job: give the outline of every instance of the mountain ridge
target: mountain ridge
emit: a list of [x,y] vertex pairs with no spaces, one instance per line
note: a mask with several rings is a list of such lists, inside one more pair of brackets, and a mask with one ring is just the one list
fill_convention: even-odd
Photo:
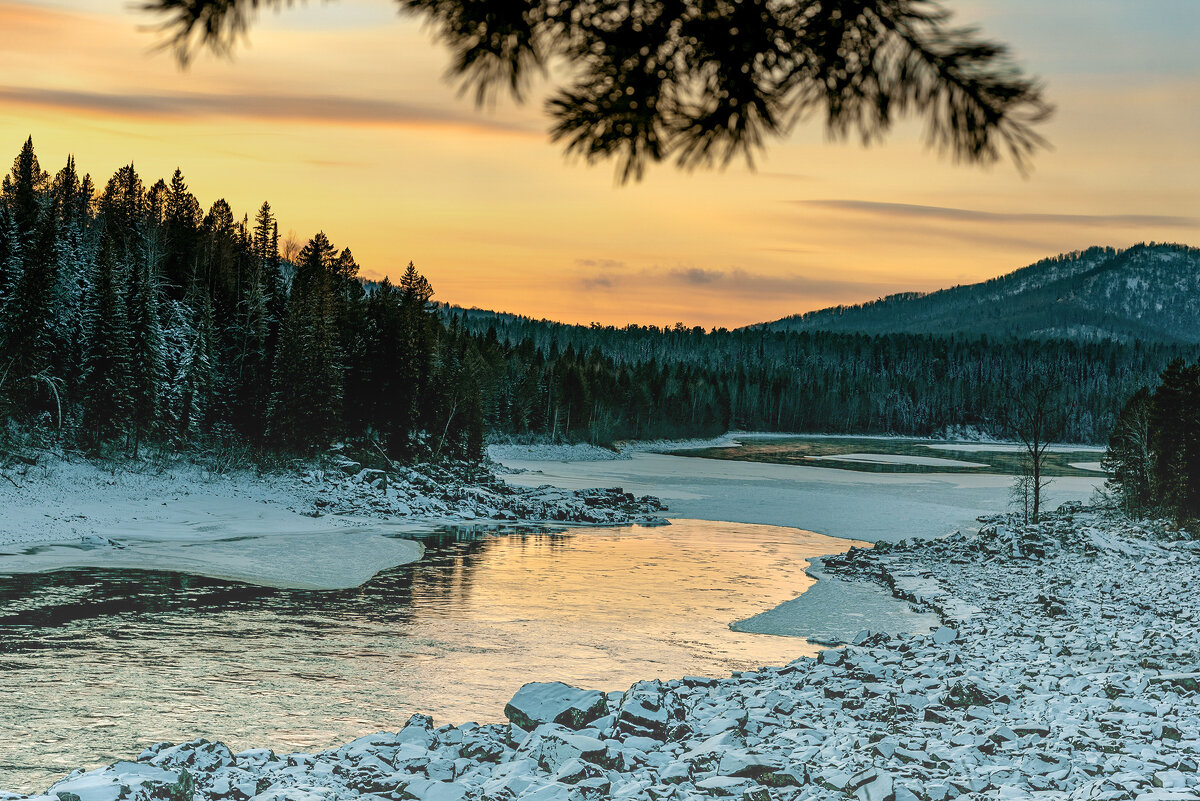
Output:
[[950,335],[959,334],[1045,339],[1148,341],[1200,344],[1200,249],[1185,245],[1150,242],[1119,249],[1099,246],[1051,257],[987,281],[956,286],[927,293],[913,292],[899,293],[862,304],[830,307],[748,327],[775,331],[825,331],[874,334],[897,333]]

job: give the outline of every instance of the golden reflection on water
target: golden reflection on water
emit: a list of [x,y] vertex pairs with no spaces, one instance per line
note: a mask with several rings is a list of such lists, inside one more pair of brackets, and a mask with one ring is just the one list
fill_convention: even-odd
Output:
[[665,527],[584,528],[556,534],[450,536],[431,542],[424,561],[383,573],[357,590],[330,593],[274,590],[170,574],[129,571],[83,571],[0,580],[0,732],[4,732],[0,790],[39,790],[71,769],[135,756],[145,744],[204,736],[240,749],[266,745],[282,751],[321,749],[379,729],[396,730],[413,712],[427,712],[442,722],[499,721],[504,704],[524,682],[557,680],[599,689],[624,689],[640,678],[719,675],[816,654],[817,648],[800,639],[733,632],[727,626],[799,595],[813,583],[804,573],[808,557],[847,550],[854,543],[785,527],[684,520]]

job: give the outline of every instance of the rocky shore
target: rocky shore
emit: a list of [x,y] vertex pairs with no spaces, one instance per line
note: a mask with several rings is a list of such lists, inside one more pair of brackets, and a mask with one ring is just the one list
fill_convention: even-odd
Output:
[[1200,545],[1165,525],[1133,525],[1066,508],[1040,525],[1018,526],[1005,519],[986,520],[978,533],[865,549],[825,560],[826,569],[846,578],[884,582],[898,595],[940,615],[944,624],[929,635],[892,636],[862,632],[851,645],[787,664],[729,676],[641,682],[623,692],[606,693],[553,683],[527,684],[505,708],[508,724],[437,726],[427,717],[414,715],[400,731],[374,734],[328,752],[282,755],[259,749],[235,754],[219,743],[158,744],[131,761],[68,777],[38,797],[49,801],[202,800],[269,801],[524,799],[531,801],[734,798],[748,801],[830,799],[865,801],[942,801],[954,797],[1181,801],[1200,798]]
[[307,470],[300,479],[299,493],[312,504],[299,510],[311,516],[330,514],[376,517],[390,519],[412,517],[434,518],[548,521],[605,524],[657,521],[666,507],[654,497],[637,497],[618,488],[565,490],[548,486],[522,487],[506,483],[488,466],[457,463],[428,463],[410,467],[397,466],[389,470],[363,468],[360,463],[341,457],[330,468]]

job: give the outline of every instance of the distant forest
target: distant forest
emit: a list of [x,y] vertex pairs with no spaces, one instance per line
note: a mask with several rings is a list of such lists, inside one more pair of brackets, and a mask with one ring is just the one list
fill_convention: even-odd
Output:
[[[735,330],[644,326],[611,327],[570,325],[490,312],[445,307],[442,318],[482,339],[495,367],[509,370],[488,406],[494,430],[604,441],[627,438],[680,437],[720,433],[731,429],[822,433],[939,436],[970,429],[995,436],[1011,436],[1007,423],[1018,396],[1033,383],[1051,387],[1050,435],[1062,441],[1102,443],[1125,400],[1140,388],[1158,384],[1158,375],[1173,358],[1193,358],[1200,348],[1160,343],[1053,340],[900,334],[879,335],[773,331],[758,327]],[[545,400],[545,410],[529,409],[533,396]],[[552,379],[548,385],[537,384],[548,371]]]
[[1126,399],[1142,386],[1152,386],[1171,359],[1194,356],[1194,348],[1164,344],[852,334],[685,328],[572,326],[436,304],[429,283],[411,263],[396,283],[364,281],[352,253],[317,232],[305,244],[282,242],[269,203],[240,218],[224,199],[203,210],[180,172],[147,185],[132,164],[120,169],[100,188],[70,160],[53,176],[43,170],[28,140],[4,180],[0,217],[0,416],[10,421],[2,435],[12,440],[30,432],[94,451],[243,449],[248,453],[309,453],[339,439],[372,440],[392,459],[477,459],[489,437],[511,436],[608,443],[623,439],[701,436],[733,429],[931,435],[966,426],[1001,434],[1006,406],[1028,380],[1051,381],[1056,394],[1055,438],[1102,442]]

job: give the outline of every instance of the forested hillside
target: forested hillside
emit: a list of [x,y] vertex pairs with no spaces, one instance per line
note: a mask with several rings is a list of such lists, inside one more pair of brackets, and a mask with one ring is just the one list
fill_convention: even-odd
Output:
[[618,439],[698,436],[739,429],[933,435],[964,425],[1001,435],[1007,406],[1031,379],[1053,384],[1056,438],[1103,442],[1122,402],[1141,386],[1152,385],[1171,358],[1195,356],[1192,345],[893,334],[887,335],[685,328],[574,326],[435,304],[432,288],[411,263],[396,283],[364,281],[352,253],[317,232],[305,243],[281,243],[277,223],[267,202],[250,218],[217,199],[205,212],[178,169],[170,179],[146,183],[131,163],[98,187],[70,161],[52,176],[41,169],[31,141],[25,143],[5,180],[0,208],[0,417],[11,422],[0,433],[0,443],[42,438],[101,452],[139,453],[148,445],[182,451],[239,450],[247,454],[308,453],[341,439],[370,440],[393,459],[478,457],[488,436],[522,436],[608,443]]
[[1200,249],[1180,245],[1151,243],[1120,250],[1099,247],[1053,257],[989,281],[927,293],[904,293],[856,306],[840,306],[785,318],[764,326],[773,331],[832,331],[866,333],[927,333],[1101,340],[1108,339],[1200,343]]
[[[1157,384],[1159,371],[1174,357],[1192,358],[1200,348],[1166,344],[915,335],[876,336],[819,332],[779,332],[755,329],[705,331],[699,328],[573,326],[511,315],[443,307],[444,318],[503,347],[512,372],[488,405],[502,415],[493,428],[502,431],[556,433],[589,438],[684,436],[734,429],[845,433],[892,433],[927,436],[966,426],[1002,437],[1010,405],[1030,382],[1048,383],[1053,391],[1052,427],[1055,438],[1079,442],[1102,442],[1120,405],[1139,387]],[[535,372],[550,371],[545,389],[546,411],[523,417],[528,401],[521,401],[521,364],[536,365]]]

